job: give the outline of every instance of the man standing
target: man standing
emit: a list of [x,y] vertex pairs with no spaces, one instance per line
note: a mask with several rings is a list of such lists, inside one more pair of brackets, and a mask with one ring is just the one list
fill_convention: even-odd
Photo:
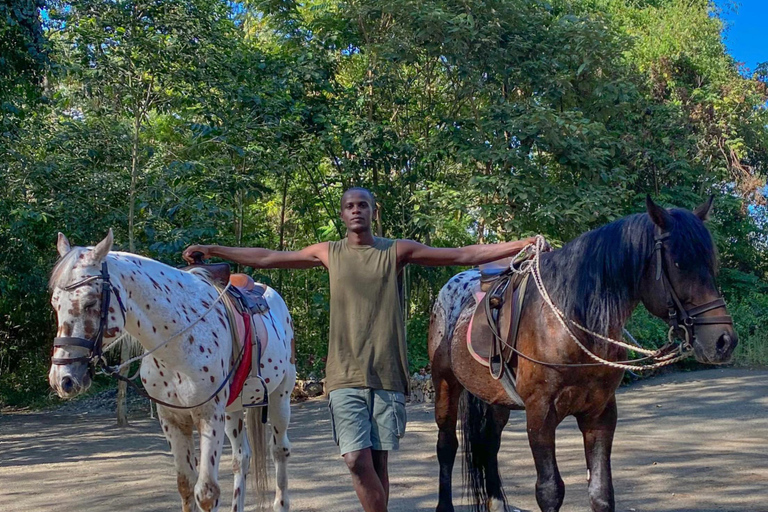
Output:
[[365,512],[386,512],[389,492],[388,451],[397,450],[405,429],[405,396],[408,386],[408,371],[405,332],[398,290],[398,273],[408,263],[432,266],[472,266],[515,255],[534,239],[487,245],[475,245],[458,248],[433,248],[411,240],[392,240],[372,236],[371,222],[376,210],[373,195],[367,189],[354,187],[342,195],[341,217],[347,228],[347,237],[339,241],[314,244],[299,251],[275,251],[264,249],[193,245],[184,250],[183,257],[192,263],[191,253],[202,252],[205,258],[217,257],[255,268],[309,268],[323,265],[328,269],[330,280],[330,329],[326,376],[334,438],[351,473],[355,490]]

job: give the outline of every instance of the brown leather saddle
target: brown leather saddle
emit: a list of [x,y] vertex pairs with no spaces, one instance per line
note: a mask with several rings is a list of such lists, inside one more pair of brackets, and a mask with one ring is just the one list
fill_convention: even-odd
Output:
[[202,253],[192,253],[194,263],[182,269],[189,270],[195,268],[202,268],[209,272],[215,284],[223,287],[231,283],[228,293],[234,300],[241,312],[249,312],[262,315],[268,313],[269,307],[264,295],[267,286],[255,282],[249,275],[240,273],[231,274],[230,264],[226,263],[206,264],[202,261]]
[[[525,406],[516,391],[515,370],[517,366],[517,359],[514,349],[516,345],[529,273],[520,274],[510,271],[510,265],[514,258],[507,258],[480,266],[482,293],[477,295],[478,303],[470,323],[467,342],[469,351],[475,360],[488,368],[493,378],[500,381],[510,398],[520,406]],[[518,262],[526,257],[515,258]]]

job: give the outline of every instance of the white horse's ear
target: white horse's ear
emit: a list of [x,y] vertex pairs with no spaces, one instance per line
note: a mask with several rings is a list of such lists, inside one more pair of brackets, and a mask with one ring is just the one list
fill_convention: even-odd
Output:
[[64,256],[71,250],[71,246],[69,241],[63,233],[59,232],[57,242],[57,249],[60,257]]
[[114,239],[111,227],[106,237],[93,249],[93,253],[92,257],[95,262],[99,262],[103,260],[110,251],[112,247]]
[[708,221],[713,207],[714,195],[710,195],[707,201],[706,201],[696,208],[693,212],[702,222]]

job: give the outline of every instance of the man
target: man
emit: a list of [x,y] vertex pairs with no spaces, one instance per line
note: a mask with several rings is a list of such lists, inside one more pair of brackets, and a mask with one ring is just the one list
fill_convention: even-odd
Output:
[[341,201],[341,217],[347,228],[347,238],[340,241],[314,244],[299,251],[275,251],[258,248],[241,248],[193,245],[184,251],[183,257],[190,262],[192,252],[202,252],[205,258],[217,257],[256,268],[309,268],[323,265],[329,270],[331,313],[326,379],[334,438],[351,473],[355,490],[365,512],[386,512],[389,490],[387,463],[389,450],[397,450],[405,429],[405,395],[408,387],[408,373],[405,333],[398,292],[398,273],[407,263],[436,266],[458,265],[472,266],[514,255],[535,239],[488,245],[475,245],[458,248],[433,248],[411,240],[391,240],[372,236],[371,222],[376,212],[375,200],[369,190],[355,187],[345,191]]

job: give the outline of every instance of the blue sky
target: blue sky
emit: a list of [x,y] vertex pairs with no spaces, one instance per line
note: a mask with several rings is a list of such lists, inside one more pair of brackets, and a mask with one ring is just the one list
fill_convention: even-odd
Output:
[[[742,62],[753,71],[758,63],[768,61],[768,0],[740,0],[735,2],[731,0],[716,0],[716,4],[724,9],[722,16],[728,23],[728,27],[724,34],[725,43],[730,53],[737,61]],[[736,4],[736,11],[729,7]]]

